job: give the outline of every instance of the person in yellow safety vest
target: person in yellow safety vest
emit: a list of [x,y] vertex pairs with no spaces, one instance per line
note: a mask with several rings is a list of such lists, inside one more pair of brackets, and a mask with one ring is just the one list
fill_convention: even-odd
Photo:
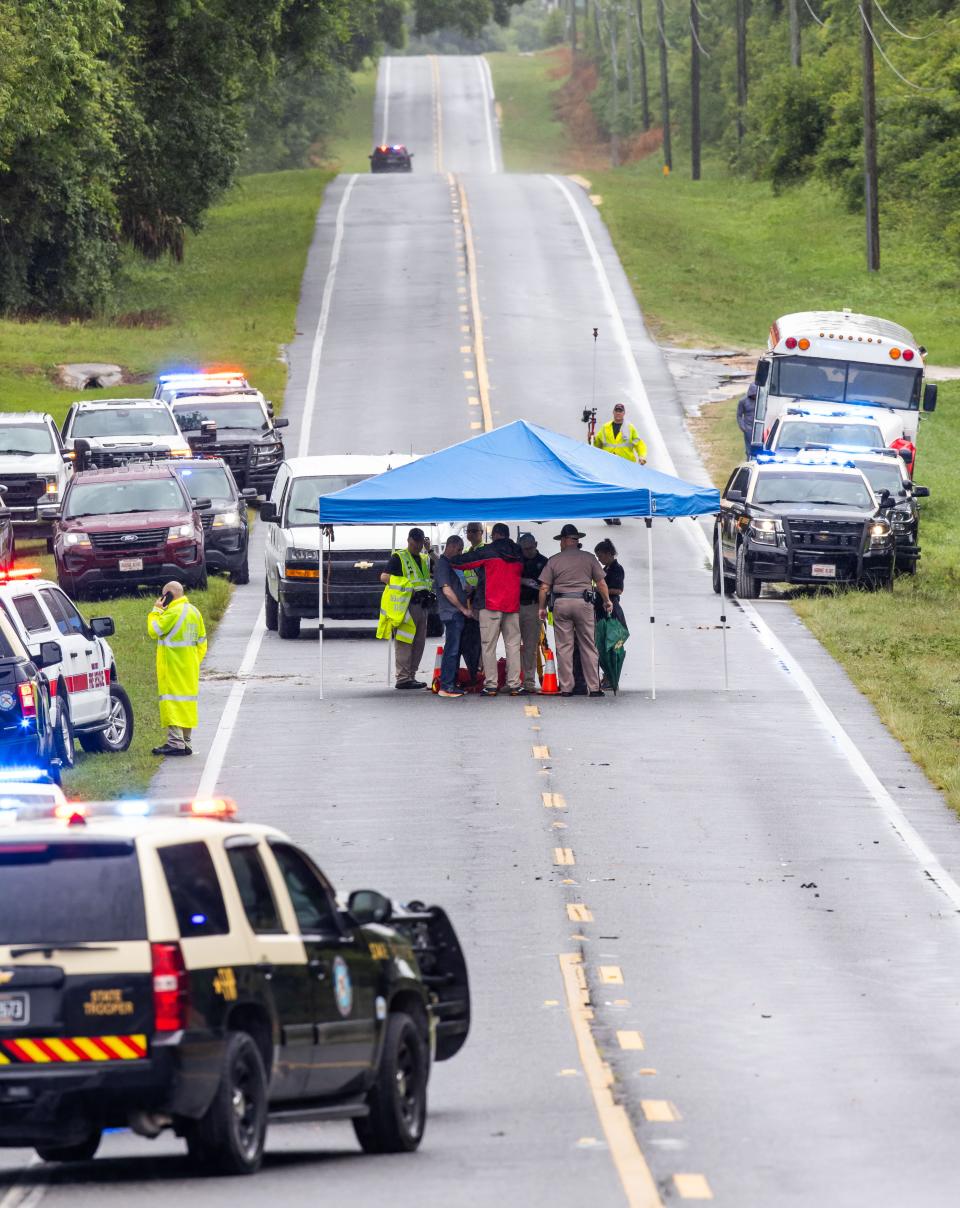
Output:
[[181,584],[175,580],[165,585],[147,619],[147,633],[157,644],[156,665],[161,723],[167,727],[167,740],[163,745],[153,748],[153,755],[187,756],[192,754],[191,742],[192,731],[198,723],[199,672],[207,647],[204,621],[200,612],[188,599]]
[[395,550],[379,580],[386,586],[381,601],[381,611],[377,634],[378,639],[395,637],[395,668],[397,689],[419,689],[427,687],[426,683],[416,679],[425,644],[428,608],[432,601],[433,590],[429,556],[424,552],[425,534],[419,527],[409,530],[406,548]]
[[[628,460],[646,464],[647,450],[645,443],[640,437],[635,427],[625,420],[625,404],[619,403],[614,406],[612,419],[598,429],[594,438],[594,445],[598,448]],[[619,525],[621,521],[617,518],[605,518],[605,523]]]

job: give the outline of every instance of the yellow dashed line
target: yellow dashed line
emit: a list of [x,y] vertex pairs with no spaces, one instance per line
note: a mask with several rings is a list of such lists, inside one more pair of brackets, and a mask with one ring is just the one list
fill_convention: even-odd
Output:
[[463,218],[467,272],[470,290],[474,338],[474,352],[476,364],[479,396],[483,413],[483,424],[485,432],[493,429],[492,413],[489,400],[490,387],[484,339],[483,321],[480,305],[477,262],[468,199],[462,183],[459,189]]
[[562,794],[553,792],[545,792],[541,794],[544,807],[549,808],[563,809],[567,808],[565,799]]
[[482,424],[478,421],[470,421],[470,430],[478,430],[482,429]]
[[476,377],[472,370],[463,370],[463,376],[465,380],[472,380]]
[[525,715],[529,717],[539,717],[540,715],[539,707],[536,705],[527,705],[523,707]]
[[706,1178],[702,1174],[690,1173],[683,1173],[673,1175],[673,1183],[678,1195],[685,1199],[696,1199],[705,1200],[713,1198],[713,1193]]
[[560,866],[571,866],[576,864],[573,848],[556,847],[554,850],[554,864]]
[[582,903],[568,903],[566,907],[569,921],[576,922],[593,922],[593,917],[592,913],[586,905]]
[[644,1050],[644,1044],[642,1036],[640,1032],[635,1030],[618,1030],[616,1034],[618,1042],[621,1048],[625,1050]]
[[542,745],[534,745],[532,748],[533,757],[539,759],[550,759],[550,752],[548,746]]
[[647,1122],[675,1122],[681,1119],[680,1113],[672,1103],[666,1100],[645,1099],[641,1101],[641,1109]]
[[617,966],[599,966],[598,972],[601,983],[606,984],[623,984],[624,981],[621,969]]

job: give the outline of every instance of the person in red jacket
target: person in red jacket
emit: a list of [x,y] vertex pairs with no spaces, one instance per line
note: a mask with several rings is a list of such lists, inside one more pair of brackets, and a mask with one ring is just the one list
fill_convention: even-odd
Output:
[[488,544],[449,559],[451,564],[461,569],[484,569],[472,606],[479,609],[479,616],[485,684],[481,695],[494,696],[498,694],[497,669],[497,639],[502,636],[506,654],[507,684],[511,697],[528,694],[521,682],[521,644],[519,612],[522,566],[523,556],[519,546],[510,539],[508,525],[498,522],[491,530],[492,541]]

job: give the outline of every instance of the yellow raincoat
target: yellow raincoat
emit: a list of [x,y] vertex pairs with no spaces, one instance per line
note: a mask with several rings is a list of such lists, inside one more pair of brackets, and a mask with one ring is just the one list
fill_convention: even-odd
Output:
[[158,643],[156,663],[161,722],[164,726],[197,727],[198,721],[199,669],[207,649],[204,621],[199,610],[191,604],[185,595],[174,600],[164,609],[153,608],[147,618],[147,634]]
[[403,576],[392,575],[381,597],[380,616],[376,637],[380,639],[394,639],[408,644],[413,642],[416,631],[415,623],[408,613],[409,604],[415,591],[432,591],[429,559],[422,553],[416,560],[406,548],[395,551],[405,572]]
[[644,441],[640,438],[636,428],[631,423],[623,422],[619,435],[614,433],[613,422],[611,421],[601,426],[594,437],[594,445],[598,448],[631,461],[646,459],[647,449]]

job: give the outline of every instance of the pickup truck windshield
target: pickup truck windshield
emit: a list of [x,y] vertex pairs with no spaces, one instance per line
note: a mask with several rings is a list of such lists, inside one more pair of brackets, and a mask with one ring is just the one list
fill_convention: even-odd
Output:
[[290,527],[318,525],[318,500],[320,496],[341,490],[366,479],[369,475],[326,475],[299,478],[292,481],[287,506],[286,526]]
[[80,412],[75,416],[70,434],[73,438],[120,438],[147,436],[180,436],[178,428],[171,414],[164,407],[131,409],[123,408],[106,408]]
[[186,512],[187,506],[181,491],[176,482],[171,479],[92,483],[78,483],[69,492],[65,507],[65,518],[71,518],[133,512],[166,511]]
[[255,402],[231,402],[211,400],[198,401],[194,398],[188,403],[174,405],[174,414],[183,432],[199,431],[202,421],[213,420],[219,430],[242,429],[263,430],[267,425],[267,420],[261,407]]
[[774,359],[770,391],[774,395],[842,403],[873,403],[897,409],[919,410],[922,370],[902,366],[867,364],[828,359],[801,357],[778,357]]
[[44,424],[28,425],[23,424],[13,425],[0,425],[0,455],[11,454],[31,455],[36,454],[51,454],[57,451],[50,431]]
[[884,488],[895,496],[901,493],[904,489],[903,479],[896,464],[871,462],[861,464],[857,462],[859,468],[863,471],[875,494],[879,495]]
[[177,472],[192,499],[233,499],[233,492],[223,468],[217,465],[198,468],[185,468]]
[[787,420],[782,423],[776,439],[776,449],[800,449],[809,444],[828,445],[837,448],[882,448],[886,446],[880,428],[869,424],[839,424],[819,423],[813,420]]
[[875,504],[864,482],[855,476],[822,474],[792,474],[764,471],[758,475],[752,500],[756,504],[773,504],[777,503],[823,505],[835,505],[873,511]]

